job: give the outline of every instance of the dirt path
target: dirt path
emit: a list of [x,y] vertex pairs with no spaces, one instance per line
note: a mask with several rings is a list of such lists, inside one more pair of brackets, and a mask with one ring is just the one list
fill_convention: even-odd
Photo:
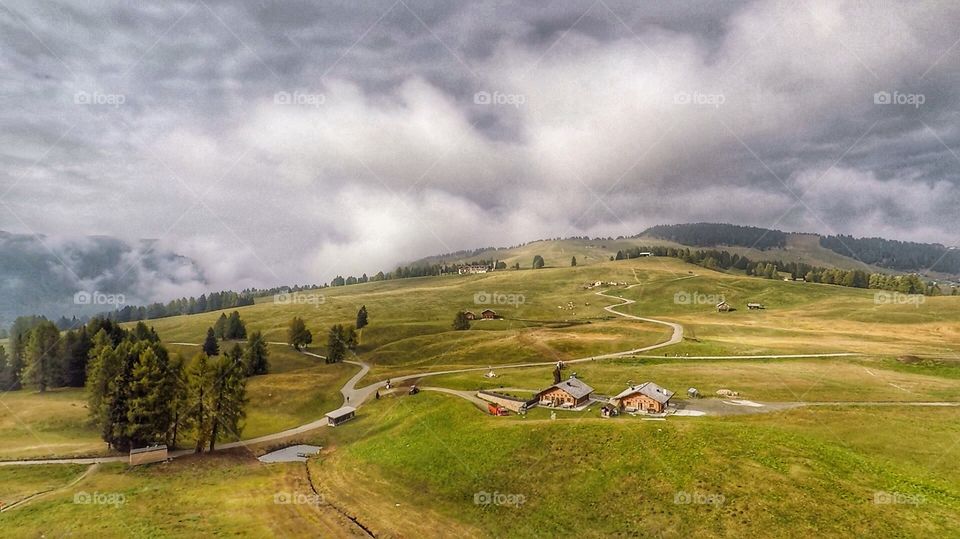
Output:
[[97,470],[100,464],[94,463],[89,466],[84,472],[64,486],[36,493],[11,504],[0,508],[0,512],[6,512],[16,508],[20,507],[47,496],[65,491],[75,486]]
[[[683,327],[678,323],[637,316],[620,312],[616,308],[635,303],[635,300],[610,295],[604,292],[595,292],[600,296],[621,302],[603,308],[614,315],[634,320],[666,326],[672,329],[671,338],[660,343],[629,350],[565,361],[567,365],[633,355],[677,344],[683,341]],[[359,366],[360,370],[346,382],[340,390],[346,404],[356,407],[362,406],[365,401],[378,390],[385,388],[386,380],[376,382],[360,388],[355,385],[370,371],[370,366],[364,362],[344,361]],[[262,443],[281,440],[327,426],[327,419],[324,417],[315,421],[289,429],[260,437],[217,445],[217,450],[251,446]],[[107,462],[120,462],[128,460],[125,456],[91,458],[0,461],[0,466],[9,465],[57,464],[95,464]],[[487,371],[490,367],[476,367],[420,373],[391,378],[393,383],[422,379],[428,377],[471,372]],[[829,354],[795,355],[741,356],[750,359],[770,359],[808,357],[825,357],[857,354]],[[496,366],[497,370],[553,366],[555,362],[548,361]],[[430,388],[433,390],[447,393],[482,402],[474,396],[466,396],[455,390],[447,390],[443,388]],[[179,450],[170,453],[170,458],[177,458],[193,452],[192,450]],[[301,350],[300,353],[320,359],[326,359],[321,355]],[[174,345],[199,346],[194,343],[169,343]],[[287,346],[286,343],[270,342],[268,344]],[[638,283],[624,288],[629,289],[642,284]],[[725,358],[734,358],[739,356],[721,356]],[[480,408],[485,409],[484,402]],[[706,355],[699,359],[707,359]],[[677,280],[689,278],[683,277]]]

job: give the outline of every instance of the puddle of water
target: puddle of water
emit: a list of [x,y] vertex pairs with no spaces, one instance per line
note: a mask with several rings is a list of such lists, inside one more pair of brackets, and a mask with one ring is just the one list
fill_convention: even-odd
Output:
[[278,450],[264,455],[258,458],[258,460],[265,463],[288,462],[305,462],[308,456],[318,454],[321,448],[317,446],[307,445],[296,445]]

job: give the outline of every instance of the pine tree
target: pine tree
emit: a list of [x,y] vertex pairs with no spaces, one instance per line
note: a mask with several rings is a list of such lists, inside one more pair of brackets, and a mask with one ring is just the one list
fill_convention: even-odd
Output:
[[238,311],[233,311],[227,319],[226,336],[227,339],[236,340],[246,339],[247,335],[245,324],[241,320],[240,315]]
[[573,256],[571,260],[571,267],[576,267],[577,265],[577,260],[575,256]]
[[141,352],[131,374],[130,394],[128,403],[126,432],[132,447],[142,447],[153,443],[166,442],[168,432],[173,421],[173,403],[166,383],[168,379],[169,359],[165,350],[159,347],[149,347]]
[[213,407],[213,390],[215,371],[213,362],[206,353],[200,352],[193,358],[188,372],[190,416],[189,420],[194,427],[196,438],[195,453],[201,453],[212,431]]
[[56,325],[48,321],[44,321],[30,331],[25,350],[26,364],[24,375],[25,382],[35,386],[41,393],[60,382],[61,363],[60,332]]
[[347,349],[347,336],[343,326],[339,323],[331,327],[328,333],[328,337],[326,363],[339,363],[345,358]]
[[189,396],[190,385],[187,371],[183,357],[178,354],[170,362],[170,367],[167,372],[167,377],[164,383],[168,390],[172,415],[172,421],[167,437],[167,444],[171,449],[176,448],[179,434],[182,430],[189,430],[192,424],[189,412],[190,401]]
[[242,351],[239,345],[235,345],[233,349],[217,361],[214,367],[214,379],[212,387],[213,403],[212,415],[210,420],[211,430],[209,437],[209,450],[213,452],[217,439],[225,432],[232,435],[239,436],[241,428],[240,423],[245,416],[244,408],[247,401],[245,389],[246,385],[246,375],[242,359]]
[[213,328],[208,328],[206,337],[202,347],[204,353],[208,356],[215,356],[219,355],[219,346]]
[[269,353],[265,339],[260,331],[254,331],[248,338],[246,349],[244,352],[244,360],[246,367],[247,376],[267,374],[269,370]]
[[360,344],[362,337],[362,331],[369,323],[368,318],[368,314],[365,305],[362,305],[357,314],[355,327],[359,333],[357,339],[357,344]]
[[534,269],[538,269],[543,268],[545,264],[544,260],[541,255],[535,255],[533,260],[532,267]]
[[222,313],[221,314],[214,326],[214,334],[217,339],[223,340],[227,339],[227,335],[228,321],[226,314]]
[[7,391],[12,384],[12,375],[10,362],[5,348],[0,344],[0,392]]

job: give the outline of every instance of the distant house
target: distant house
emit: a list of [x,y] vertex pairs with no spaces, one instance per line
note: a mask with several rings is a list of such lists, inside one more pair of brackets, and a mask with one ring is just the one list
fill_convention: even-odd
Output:
[[487,309],[483,311],[482,310],[481,315],[482,319],[490,320],[499,318],[499,315],[494,311],[490,309]]
[[728,312],[733,310],[732,306],[727,303],[726,301],[722,301],[716,305],[716,308],[718,312]]
[[674,394],[675,393],[662,387],[652,382],[646,382],[636,386],[630,386],[612,399],[613,403],[622,409],[631,412],[637,411],[651,413],[663,413]]
[[168,449],[166,445],[161,444],[137,449],[132,449],[129,454],[129,464],[132,466],[166,461],[168,458]]
[[748,303],[747,305],[748,309],[753,310],[759,310],[766,309],[764,305],[760,303]]
[[556,407],[575,408],[585,404],[590,401],[590,395],[594,392],[593,388],[575,377],[569,379],[558,383],[538,393],[535,400],[542,405]]
[[329,426],[337,426],[354,418],[355,416],[356,408],[349,406],[344,406],[324,415],[327,417]]
[[470,311],[466,311],[464,314],[467,320],[476,320],[476,315],[474,312]]
[[638,257],[650,257],[654,255],[650,252],[642,252],[638,254]]
[[469,274],[477,274],[486,273],[493,270],[491,266],[480,264],[469,264],[458,267],[458,272],[460,275]]

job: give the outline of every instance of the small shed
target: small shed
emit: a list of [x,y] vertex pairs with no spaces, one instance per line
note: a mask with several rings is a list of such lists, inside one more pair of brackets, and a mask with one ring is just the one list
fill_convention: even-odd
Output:
[[728,312],[733,310],[732,306],[725,301],[722,301],[716,305],[716,308],[718,312]]
[[697,388],[691,387],[687,389],[687,395],[691,398],[701,398],[701,395]]
[[476,315],[474,312],[470,311],[465,311],[465,313],[464,314],[467,320],[476,320]]
[[344,406],[324,415],[327,417],[329,426],[337,426],[354,418],[355,416],[356,408],[349,406]]
[[168,457],[168,449],[165,444],[161,444],[131,450],[129,454],[129,464],[132,466],[167,461]]
[[765,306],[761,303],[748,303],[747,305],[748,309],[753,310],[760,310],[765,309]]

